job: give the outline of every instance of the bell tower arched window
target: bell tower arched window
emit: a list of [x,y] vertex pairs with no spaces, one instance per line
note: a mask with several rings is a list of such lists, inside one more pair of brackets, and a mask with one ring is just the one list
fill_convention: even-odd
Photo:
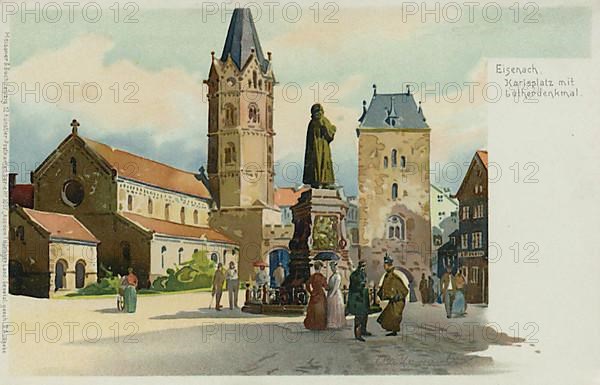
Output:
[[225,122],[224,122],[226,127],[232,127],[236,125],[235,107],[230,103],[226,103],[224,107],[224,116]]
[[391,152],[391,167],[395,168],[396,166],[397,168],[397,150],[393,149]]
[[392,200],[396,200],[398,197],[398,187],[397,183],[393,183],[392,186],[391,196]]
[[225,159],[225,163],[228,164],[235,163],[237,159],[235,145],[231,142],[229,142],[225,147],[224,151]]
[[392,239],[403,240],[405,239],[405,234],[404,230],[405,226],[405,223],[403,218],[397,215],[393,215],[388,218],[387,223],[388,234],[388,239]]
[[402,168],[406,168],[406,158],[405,156],[401,156],[400,159],[400,167]]
[[383,167],[387,169],[388,167],[388,157],[386,156],[384,156],[383,161]]
[[248,108],[248,119],[250,123],[260,123],[260,112],[257,105],[255,103],[251,103]]

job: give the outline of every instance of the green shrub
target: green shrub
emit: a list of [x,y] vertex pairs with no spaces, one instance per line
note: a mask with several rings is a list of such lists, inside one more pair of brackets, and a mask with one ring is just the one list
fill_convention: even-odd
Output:
[[200,251],[193,254],[192,259],[183,263],[177,267],[177,270],[173,269],[167,269],[167,276],[158,277],[152,282],[151,289],[158,291],[177,291],[188,290],[211,287],[215,268],[215,264],[207,256],[207,251]]
[[98,281],[78,290],[76,295],[95,295],[116,294],[118,291],[120,281],[118,277],[114,276],[112,272],[104,267],[101,263],[99,268],[105,272],[105,276]]

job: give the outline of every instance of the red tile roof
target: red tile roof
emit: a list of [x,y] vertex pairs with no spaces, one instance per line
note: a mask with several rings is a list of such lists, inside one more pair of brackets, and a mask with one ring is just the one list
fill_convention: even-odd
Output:
[[211,241],[234,244],[237,244],[235,242],[223,234],[217,231],[207,227],[200,227],[181,224],[158,219],[145,217],[137,214],[122,212],[120,215],[146,229],[154,232],[160,234],[179,237],[205,239]]
[[211,195],[206,187],[201,181],[197,179],[194,173],[185,171],[121,150],[113,148],[105,144],[101,143],[82,137],[86,144],[91,149],[108,163],[121,176],[125,178],[145,183],[162,188],[202,198],[210,199]]
[[479,150],[478,149],[477,154],[481,160],[487,170],[488,166],[488,154],[487,150]]
[[35,210],[27,208],[23,208],[23,212],[28,216],[30,220],[36,223],[49,233],[51,237],[66,239],[92,242],[96,243],[100,242],[87,228],[72,215],[62,214]]
[[14,204],[18,205],[22,207],[33,208],[34,194],[34,189],[32,184],[16,184],[10,192],[10,196],[9,198],[10,204]]
[[307,188],[302,188],[298,190],[292,187],[283,187],[275,189],[274,196],[274,200],[276,205],[280,207],[287,207],[295,205],[303,192],[309,189]]

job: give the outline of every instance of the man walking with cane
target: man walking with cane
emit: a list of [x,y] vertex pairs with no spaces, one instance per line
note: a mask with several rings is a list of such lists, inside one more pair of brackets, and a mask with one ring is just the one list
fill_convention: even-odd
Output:
[[[218,263],[218,265],[213,278],[212,287],[212,297],[216,298],[215,310],[220,311],[222,306],[220,304],[221,299],[223,290],[223,285],[225,281],[225,272],[224,274],[222,263]],[[211,297],[211,305],[212,303],[212,299]],[[211,307],[209,304],[209,309]]]

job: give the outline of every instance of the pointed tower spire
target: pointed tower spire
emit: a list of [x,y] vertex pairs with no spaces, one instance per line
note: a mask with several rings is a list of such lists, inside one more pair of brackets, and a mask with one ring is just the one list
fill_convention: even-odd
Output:
[[221,61],[226,61],[229,55],[240,70],[245,65],[247,60],[252,54],[256,55],[263,71],[266,72],[268,67],[268,60],[266,60],[260,44],[250,8],[236,8],[233,12],[223,50],[221,57]]

